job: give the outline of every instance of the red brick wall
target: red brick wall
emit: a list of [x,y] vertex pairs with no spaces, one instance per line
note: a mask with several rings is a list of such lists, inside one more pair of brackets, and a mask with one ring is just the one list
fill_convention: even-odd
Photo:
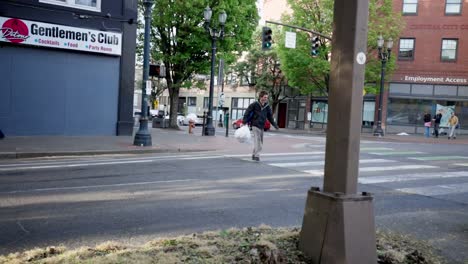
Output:
[[[445,15],[445,4],[446,0],[418,0],[418,15],[404,15],[403,18],[406,22],[406,26],[401,35],[402,38],[415,38],[414,61],[397,61],[397,69],[392,77],[392,81],[399,82],[404,82],[405,75],[415,76],[436,77],[451,77],[468,79],[468,0],[462,0],[462,15]],[[454,62],[441,62],[441,52],[442,38],[458,38],[457,60]],[[394,8],[396,12],[402,12],[402,0],[394,0]],[[398,48],[399,40],[396,40],[392,54],[398,57]]]

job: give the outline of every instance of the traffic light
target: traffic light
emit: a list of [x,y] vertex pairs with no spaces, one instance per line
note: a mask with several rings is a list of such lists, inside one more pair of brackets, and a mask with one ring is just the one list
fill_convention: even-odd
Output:
[[314,36],[312,37],[311,50],[311,55],[313,56],[317,56],[319,53],[320,40],[318,36]]
[[271,49],[272,45],[272,32],[271,28],[267,27],[263,27],[262,32],[262,50],[267,50]]

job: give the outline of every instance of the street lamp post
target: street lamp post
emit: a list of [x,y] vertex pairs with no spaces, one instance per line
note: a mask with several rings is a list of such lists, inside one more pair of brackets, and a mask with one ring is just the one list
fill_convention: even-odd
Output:
[[144,43],[143,66],[142,98],[141,110],[140,123],[139,129],[135,135],[134,140],[134,146],[152,146],[152,142],[151,135],[148,130],[148,104],[146,90],[151,88],[151,84],[148,80],[149,74],[149,53],[150,31],[150,25],[153,1],[151,0],[144,0],[143,3],[145,7],[145,11],[144,16],[145,20]]
[[382,116],[383,98],[384,88],[385,70],[387,61],[390,59],[391,54],[391,50],[393,46],[393,42],[392,38],[389,39],[386,46],[387,50],[385,51],[383,47],[385,42],[382,36],[380,35],[377,42],[378,46],[379,59],[381,60],[381,72],[380,89],[379,96],[378,119],[377,126],[375,129],[373,135],[381,137],[384,136],[384,132],[382,128]]
[[211,45],[212,49],[211,60],[211,73],[209,93],[208,112],[207,117],[207,121],[204,133],[205,136],[215,136],[215,128],[213,125],[213,118],[212,114],[213,110],[213,102],[214,80],[214,74],[216,50],[216,39],[218,38],[222,39],[224,35],[224,28],[227,17],[227,15],[223,10],[219,15],[219,22],[221,27],[219,30],[210,26],[211,22],[212,10],[207,6],[204,11],[205,29],[209,34],[212,40]]

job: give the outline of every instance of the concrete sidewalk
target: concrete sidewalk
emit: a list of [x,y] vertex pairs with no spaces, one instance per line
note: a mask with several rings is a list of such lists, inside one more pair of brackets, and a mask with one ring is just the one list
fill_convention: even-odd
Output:
[[[219,135],[212,137],[201,136],[201,132],[189,135],[184,126],[180,130],[170,129],[161,129],[149,128],[152,138],[153,145],[150,147],[142,147],[133,145],[134,136],[33,136],[7,137],[0,141],[0,159],[29,158],[37,157],[56,156],[95,155],[110,154],[128,154],[163,153],[214,151],[225,150],[228,145],[230,148],[237,147],[242,148],[232,136],[227,138]],[[375,137],[371,134],[362,133],[361,139],[369,140],[395,142],[421,143],[438,144],[468,144],[468,135],[459,136],[456,140],[448,140],[446,136],[437,138],[425,138],[421,135],[410,135],[406,136],[390,135],[383,137]],[[273,133],[301,135],[327,136],[323,130],[301,130],[281,129],[277,131],[273,130],[268,133]]]

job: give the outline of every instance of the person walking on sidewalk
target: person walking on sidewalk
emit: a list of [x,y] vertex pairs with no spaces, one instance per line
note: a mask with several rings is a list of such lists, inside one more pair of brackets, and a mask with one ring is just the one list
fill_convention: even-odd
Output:
[[430,128],[432,124],[431,115],[427,112],[426,112],[423,119],[424,120],[425,132],[425,137],[430,137]]
[[456,116],[454,112],[453,111],[449,120],[450,130],[448,138],[450,141],[451,137],[452,139],[456,139],[456,129],[459,123],[458,117]]
[[434,116],[434,134],[437,139],[439,135],[439,130],[442,117],[442,115],[440,111]]
[[268,91],[261,91],[259,94],[259,99],[251,104],[249,106],[245,112],[244,115],[241,126],[248,124],[250,120],[254,137],[254,147],[252,156],[252,160],[256,161],[260,161],[260,153],[262,149],[263,145],[263,135],[265,123],[267,119],[270,121],[271,125],[278,129],[278,125],[276,123],[273,118],[272,110],[268,104]]

